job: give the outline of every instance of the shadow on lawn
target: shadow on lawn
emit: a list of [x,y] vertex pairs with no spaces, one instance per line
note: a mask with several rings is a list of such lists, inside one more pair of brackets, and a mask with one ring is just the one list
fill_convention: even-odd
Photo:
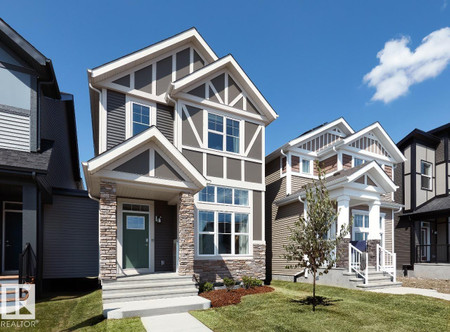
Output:
[[88,319],[78,324],[71,327],[63,331],[74,331],[84,327],[92,326],[97,324],[101,322],[105,319],[103,315],[101,314],[96,316],[95,316]]
[[[335,304],[333,303],[344,301],[341,299],[333,299],[325,297],[320,296],[316,296],[315,301],[316,301],[315,305],[318,306],[330,306]],[[314,299],[311,295],[307,297],[299,300],[291,300],[292,303],[297,303],[303,305],[313,305],[314,303]]]

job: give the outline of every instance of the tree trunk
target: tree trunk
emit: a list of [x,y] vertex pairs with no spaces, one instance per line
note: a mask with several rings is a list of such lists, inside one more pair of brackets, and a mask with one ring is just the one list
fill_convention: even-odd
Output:
[[314,270],[313,277],[314,278],[313,281],[313,312],[315,312],[316,300],[315,287],[316,289],[316,270]]

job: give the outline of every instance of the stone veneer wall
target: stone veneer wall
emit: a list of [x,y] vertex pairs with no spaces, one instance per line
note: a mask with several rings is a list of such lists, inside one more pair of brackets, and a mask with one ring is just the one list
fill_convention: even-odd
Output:
[[367,243],[367,247],[369,262],[369,266],[372,267],[376,267],[376,252],[377,244],[380,244],[380,240],[368,240]]
[[251,259],[204,260],[196,260],[194,263],[194,272],[201,281],[208,281],[212,282],[217,281],[221,281],[226,277],[231,277],[235,279],[239,279],[243,276],[249,276],[256,277],[262,280],[266,279],[265,266],[266,261],[265,256],[266,244],[253,244],[253,258]]
[[183,275],[192,275],[194,272],[194,255],[195,251],[194,240],[194,198],[192,194],[188,193],[181,193],[179,197],[179,219],[178,232],[179,254],[179,259],[178,274]]
[[100,186],[99,222],[99,226],[100,238],[99,237],[100,265],[99,278],[103,280],[111,280],[116,279],[117,273],[117,205],[116,188],[115,183],[109,182],[101,181]]
[[[336,262],[336,266],[342,268],[348,268],[348,254],[349,256],[348,244],[350,241],[350,239],[344,239],[339,245],[337,249],[337,254],[338,258]],[[367,240],[367,247],[369,262],[369,267],[376,267],[376,245],[381,243],[379,240]]]

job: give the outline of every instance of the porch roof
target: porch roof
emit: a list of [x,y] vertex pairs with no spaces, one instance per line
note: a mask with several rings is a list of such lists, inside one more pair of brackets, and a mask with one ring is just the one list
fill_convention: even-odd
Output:
[[416,210],[412,212],[403,214],[403,216],[414,216],[412,215],[422,216],[428,214],[433,214],[448,213],[450,216],[450,196],[446,196],[442,197],[435,197],[431,200],[420,207]]
[[[332,175],[325,178],[324,183],[328,190],[332,190],[342,188],[358,179],[366,174],[370,174],[386,193],[394,191],[397,187],[389,176],[385,172],[376,161],[371,161],[373,162],[363,164],[349,169],[337,171]],[[280,205],[288,204],[305,196],[306,194],[306,186],[304,186],[300,189],[287,197],[275,201],[275,204]]]
[[[83,169],[85,176],[89,194],[95,197],[99,197],[101,180],[115,182],[119,185],[117,195],[122,196],[138,198],[168,200],[181,191],[196,192],[206,186],[207,181],[204,177],[186,158],[155,126],[151,127],[138,135],[134,136],[111,149],[92,159],[83,163]],[[118,163],[125,163],[131,160],[132,156],[136,157],[147,148],[153,146],[157,154],[163,154],[168,165],[179,178],[159,178],[155,174],[151,175],[151,170],[148,174],[137,171],[124,171],[117,167]],[[139,168],[139,165],[134,166]]]

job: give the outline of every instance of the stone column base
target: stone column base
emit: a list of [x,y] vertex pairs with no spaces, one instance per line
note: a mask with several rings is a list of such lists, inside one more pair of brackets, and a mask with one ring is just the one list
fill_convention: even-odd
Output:
[[336,261],[336,267],[343,268],[348,268],[349,249],[350,238],[345,238],[338,244],[336,252],[337,256]]

